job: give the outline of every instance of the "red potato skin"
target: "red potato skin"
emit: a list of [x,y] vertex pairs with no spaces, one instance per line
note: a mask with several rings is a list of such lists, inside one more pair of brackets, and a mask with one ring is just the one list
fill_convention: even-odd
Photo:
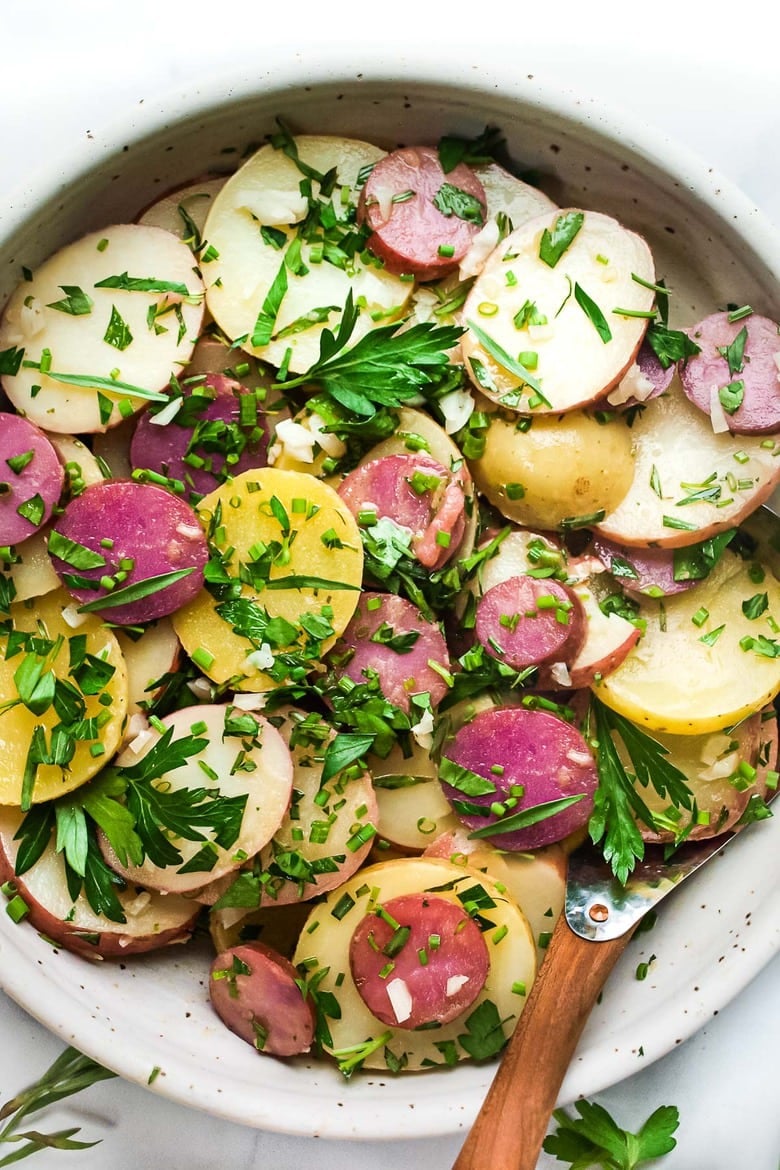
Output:
[[[350,968],[357,990],[371,1012],[385,1024],[409,1030],[433,1022],[444,1024],[460,1016],[476,999],[486,980],[490,963],[487,947],[478,925],[462,907],[434,894],[414,893],[396,897],[383,904],[382,911],[401,927],[410,927],[410,932],[402,947],[389,959],[385,951],[397,929],[383,917],[373,913],[366,915],[355,928],[350,944]],[[405,982],[412,1000],[410,1016],[398,1021],[386,987],[394,978]],[[467,976],[467,981],[449,997],[446,993],[448,980],[454,976]],[[430,946],[431,935],[439,936],[440,944],[435,949]],[[423,965],[418,955],[423,949],[428,961]],[[389,962],[393,964],[391,972],[381,975]]]
[[[115,624],[129,625],[150,621],[173,613],[198,593],[203,583],[203,569],[208,558],[207,542],[195,512],[186,502],[161,487],[129,481],[115,480],[91,485],[67,505],[56,526],[57,533],[101,555],[106,563],[101,568],[77,570],[57,557],[52,557],[54,568],[60,576],[73,574],[96,581],[105,575],[113,576],[124,557],[135,563],[120,587],[127,587],[162,573],[184,569],[191,570],[188,575],[140,600],[117,605],[101,612]],[[62,579],[74,599],[83,604],[107,596],[107,590],[101,586],[96,590],[75,586]],[[113,540],[112,548],[104,548],[100,542],[105,538]]]
[[[780,431],[780,392],[779,371],[776,359],[780,351],[779,325],[773,321],[757,314],[732,322],[727,312],[711,314],[687,332],[702,351],[680,364],[680,376],[685,393],[692,403],[709,416],[711,408],[711,387],[721,388],[736,380],[743,382],[744,392],[742,403],[733,413],[725,415],[730,431],[735,434],[770,434]],[[727,358],[719,351],[731,345],[744,327],[747,334],[744,350],[742,370],[731,374]]]
[[105,918],[105,929],[97,933],[79,926],[77,922],[65,921],[49,911],[34,895],[25,881],[25,877],[16,875],[13,862],[9,857],[0,838],[0,883],[12,882],[18,894],[26,903],[29,909],[24,921],[46,938],[65,949],[87,960],[119,959],[160,949],[173,944],[187,942],[192,935],[200,908],[194,904],[190,916],[154,934],[133,935],[127,926]]
[[[40,429],[26,419],[14,414],[0,413],[0,491],[0,545],[15,545],[39,530],[51,516],[63,490],[64,472],[54,447]],[[40,522],[35,522],[19,513],[17,508],[39,496],[41,509]],[[32,451],[32,458],[22,470],[15,472],[7,461]]]
[[[504,801],[512,795],[511,787],[521,785],[524,790],[515,807],[507,811],[507,816],[555,799],[576,796],[583,797],[562,811],[525,828],[488,837],[489,844],[510,851],[533,849],[562,840],[586,824],[593,809],[593,795],[598,784],[596,764],[584,738],[574,726],[558,716],[542,710],[503,706],[479,713],[445,745],[443,754],[450,761],[482,777],[493,785],[494,791],[484,795],[467,796],[442,780],[443,791],[449,801],[464,801],[485,807],[485,816],[454,810],[460,821],[473,831],[496,823],[500,820],[490,810],[491,803]],[[497,775],[492,769],[497,766],[503,770]]]
[[[412,531],[412,549],[420,563],[431,570],[441,567],[456,553],[465,532],[465,488],[467,484],[465,464],[455,476],[429,455],[386,455],[361,465],[347,475],[338,488],[338,493],[356,517],[370,504],[375,510],[378,518],[388,518]],[[412,487],[410,481],[415,473],[435,477],[440,481],[437,487],[418,493]],[[445,534],[450,543],[441,544],[439,533]]]
[[[392,152],[375,164],[361,193],[358,208],[358,219],[372,228],[367,247],[384,262],[389,272],[396,274],[413,274],[420,282],[436,279],[456,269],[484,223],[487,201],[484,189],[476,174],[463,162],[448,173],[443,172],[436,149],[424,146],[403,148]],[[446,215],[432,201],[445,182],[477,199],[482,206],[482,222],[472,223],[454,214]],[[393,195],[402,195],[410,191],[415,194],[399,202],[388,202]]]
[[259,415],[257,427],[238,428],[240,397],[248,393],[239,382],[219,374],[208,374],[201,384],[185,387],[185,399],[193,400],[193,396],[204,403],[194,422],[207,421],[232,424],[246,440],[246,445],[234,463],[227,463],[229,435],[220,436],[205,447],[201,444],[195,446],[193,453],[206,461],[206,467],[193,467],[185,461],[193,434],[192,428],[181,425],[175,419],[167,425],[157,425],[151,412],[147,411],[139,417],[130,447],[131,463],[134,469],[145,468],[174,479],[182,480],[198,498],[208,494],[227,478],[247,470],[267,466],[268,430]]
[[[519,576],[509,578],[489,589],[478,601],[476,615],[476,631],[478,640],[490,655],[516,669],[562,662],[570,666],[579,652],[585,639],[585,621],[583,608],[576,594],[558,581]],[[550,597],[558,603],[556,608],[539,608],[540,598],[543,606]],[[500,646],[504,654],[498,654],[496,646]],[[502,618],[511,624],[501,625]],[[566,620],[559,620],[559,612]]]
[[[346,675],[357,683],[365,683],[367,670],[377,671],[382,694],[392,703],[408,714],[411,694],[429,693],[432,707],[437,707],[449,688],[442,675],[427,664],[432,660],[440,664],[443,670],[449,672],[451,668],[446,642],[438,626],[426,620],[414,604],[400,596],[364,592],[355,614],[328,657],[338,674]],[[388,646],[371,640],[373,635],[386,623],[391,626],[395,636],[414,631],[420,635],[411,650],[401,654]]]
[[232,1031],[263,1054],[284,1057],[294,1056],[309,1051],[314,1036],[315,1016],[311,1002],[303,997],[297,983],[298,973],[288,959],[264,944],[256,942],[239,945],[222,952],[213,961],[210,972],[209,993],[212,1005],[224,1024]]

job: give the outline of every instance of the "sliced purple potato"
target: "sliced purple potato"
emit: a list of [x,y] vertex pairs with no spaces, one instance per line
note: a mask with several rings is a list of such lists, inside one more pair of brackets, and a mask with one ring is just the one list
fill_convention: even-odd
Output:
[[679,580],[675,578],[675,550],[654,548],[640,549],[617,544],[597,535],[593,541],[593,550],[603,562],[605,567],[627,594],[644,594],[651,597],[665,596],[684,591],[695,585],[695,579]]
[[426,620],[412,602],[395,595],[364,592],[354,616],[329,655],[329,662],[337,674],[345,675],[357,683],[365,683],[371,672],[378,673],[381,692],[394,705],[409,713],[411,696],[427,692],[434,708],[442,701],[448,689],[446,678],[450,670],[450,660],[445,640],[437,624]]
[[160,410],[148,409],[139,418],[130,446],[130,461],[133,469],[149,469],[162,476],[183,483],[188,497],[201,498],[229,478],[243,471],[265,466],[268,444],[268,429],[255,395],[236,381],[220,375],[207,375],[201,383],[184,385],[179,408],[171,418],[168,404]]
[[25,351],[17,372],[3,375],[3,388],[18,411],[48,431],[84,434],[104,431],[141,408],[148,399],[160,399],[173,374],[179,374],[190,357],[202,322],[204,294],[203,283],[194,270],[192,252],[180,239],[158,228],[130,224],[111,226],[81,238],[53,255],[11,295],[0,326],[0,351],[13,347]]
[[650,344],[645,339],[640,347],[635,362],[628,370],[618,385],[607,397],[608,405],[630,407],[645,403],[661,395],[669,388],[675,373],[674,362],[664,367]]
[[588,405],[606,395],[621,379],[634,362],[648,323],[643,314],[652,309],[654,293],[644,285],[655,282],[653,258],[645,241],[608,216],[590,211],[556,209],[530,220],[506,237],[490,256],[470,292],[462,313],[467,332],[461,340],[466,367],[473,381],[488,398],[510,410],[534,414],[559,413]]
[[53,446],[45,434],[35,425],[19,415],[1,413],[0,418],[0,545],[6,546],[19,544],[41,529],[51,515],[60,498],[64,483],[64,469]]
[[636,547],[680,547],[698,543],[737,525],[766,500],[780,480],[780,441],[759,435],[733,435],[727,432],[715,433],[708,418],[689,401],[676,377],[665,394],[649,402],[630,430],[634,449],[634,477],[621,501],[592,525],[598,534],[618,544]]
[[[440,767],[440,777],[445,793],[462,823],[473,831],[489,828],[491,844],[509,850],[533,849],[561,840],[586,823],[593,808],[593,797],[598,781],[595,761],[581,733],[568,722],[548,712],[518,707],[503,707],[479,713],[447,743]],[[574,797],[572,804],[544,816],[534,823],[512,830],[511,819],[541,805]],[[502,821],[507,823],[507,831],[501,831]]]
[[780,432],[780,328],[776,322],[753,313],[733,321],[729,312],[719,312],[709,316],[687,331],[701,351],[680,364],[680,376],[685,393],[693,404],[706,415],[716,430],[726,429],[736,435],[764,435]]
[[572,664],[582,647],[586,632],[584,611],[577,595],[568,587],[553,579],[539,579],[524,575],[510,577],[487,590],[478,601],[476,611],[476,632],[478,640],[491,656],[517,670],[559,663]]
[[48,844],[39,860],[22,875],[15,874],[19,844],[16,835],[22,820],[18,809],[0,809],[0,881],[11,883],[11,896],[20,898],[25,908],[25,920],[47,939],[87,959],[118,959],[187,941],[193,932],[199,908],[188,900],[173,894],[164,896],[132,883],[114,887],[114,892],[121,906],[125,921],[117,922],[93,910],[82,892],[74,901],[69,894],[62,853],[57,851],[53,840]]
[[49,550],[55,567],[68,591],[83,605],[92,605],[113,622],[124,625],[144,623],[173,613],[199,593],[203,583],[203,569],[208,557],[206,537],[195,513],[187,503],[162,487],[128,481],[107,481],[91,486],[68,504],[49,537]]
[[234,946],[218,954],[210,966],[209,995],[213,1008],[226,1026],[261,1053],[274,1056],[289,1057],[309,1051],[314,1037],[315,1015],[311,1001],[302,994],[297,971],[287,959],[261,942],[253,942]]
[[385,901],[357,924],[350,942],[349,957],[351,973],[359,995],[374,1016],[384,1023],[407,1030],[433,1024],[446,1024],[460,1016],[473,1004],[485,984],[490,964],[488,950],[480,928],[463,908],[432,893],[410,893]]

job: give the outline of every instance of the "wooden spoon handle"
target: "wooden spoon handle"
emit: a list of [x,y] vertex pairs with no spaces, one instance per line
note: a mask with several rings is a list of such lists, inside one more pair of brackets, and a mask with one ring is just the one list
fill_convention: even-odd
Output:
[[573,933],[561,915],[525,1007],[487,1096],[452,1170],[534,1170],[562,1082],[586,1022],[608,976],[634,931],[608,942],[588,942]]

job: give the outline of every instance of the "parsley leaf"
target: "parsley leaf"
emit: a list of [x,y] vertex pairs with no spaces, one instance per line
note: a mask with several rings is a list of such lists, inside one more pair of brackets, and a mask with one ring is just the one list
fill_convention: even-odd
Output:
[[701,352],[700,347],[683,331],[670,329],[658,323],[651,323],[645,335],[645,339],[655,353],[664,369],[679,361],[683,361]]
[[574,1107],[579,1116],[575,1118],[564,1110],[554,1110],[553,1117],[559,1128],[544,1140],[543,1149],[559,1161],[571,1163],[572,1170],[585,1170],[589,1167],[599,1166],[613,1170],[633,1170],[644,1162],[664,1156],[676,1147],[676,1140],[673,1136],[679,1126],[679,1112],[675,1106],[661,1106],[647,1119],[636,1134],[620,1128],[607,1111],[595,1102],[576,1101]]
[[57,302],[49,303],[46,307],[60,311],[73,316],[90,315],[95,302],[78,286],[59,286],[65,294],[65,298]]
[[451,183],[445,182],[434,195],[432,201],[434,205],[444,216],[448,218],[454,215],[464,221],[480,225],[484,223],[485,210],[479,199]]
[[454,136],[445,136],[440,139],[438,146],[439,162],[445,174],[451,172],[460,162],[473,166],[486,165],[494,160],[497,150],[504,145],[504,139],[500,130],[496,127],[486,126],[481,135],[470,140]]
[[466,1033],[458,1036],[458,1041],[464,1050],[475,1060],[487,1060],[497,1055],[504,1046],[506,1040],[497,1007],[491,1000],[484,1000],[465,1020]]
[[557,217],[552,230],[545,228],[542,234],[539,251],[539,258],[551,268],[556,266],[561,257],[570,246],[584,224],[584,213],[580,211],[572,211]]

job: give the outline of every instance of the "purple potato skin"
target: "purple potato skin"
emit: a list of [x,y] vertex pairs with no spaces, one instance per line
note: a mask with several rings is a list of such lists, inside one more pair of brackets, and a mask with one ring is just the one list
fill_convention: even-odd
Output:
[[[203,570],[208,558],[207,541],[196,514],[189,504],[165,489],[154,485],[116,480],[92,485],[68,504],[56,525],[57,534],[100,555],[105,563],[101,567],[80,570],[56,556],[52,557],[55,570],[63,579],[63,584],[79,603],[85,604],[156,576],[180,570],[189,570],[186,576],[138,600],[112,606],[99,611],[104,618],[120,625],[141,624],[173,613],[196,595],[203,585]],[[134,562],[124,579],[118,580],[114,590],[84,586],[73,581],[74,576],[98,583],[103,576],[115,577],[123,560]]]
[[524,789],[515,807],[507,810],[507,817],[544,803],[563,798],[582,795],[581,799],[559,812],[527,827],[490,836],[487,840],[497,848],[513,851],[532,850],[561,840],[586,824],[593,809],[593,796],[598,783],[596,764],[584,738],[576,728],[558,716],[545,711],[514,707],[498,707],[478,714],[458,731],[453,740],[444,745],[444,755],[449,761],[478,775],[491,783],[495,790],[483,795],[466,795],[442,779],[442,788],[448,800],[484,806],[485,816],[454,810],[463,824],[473,831],[497,823],[499,819],[490,810],[491,804],[511,798],[513,785]]
[[[240,398],[250,393],[239,382],[219,374],[208,374],[202,383],[184,387],[185,403],[178,416],[164,426],[154,423],[155,415],[147,411],[139,417],[130,446],[130,458],[133,469],[148,469],[172,479],[182,480],[196,499],[208,494],[227,478],[251,469],[266,466],[269,435],[262,415],[258,413],[257,422],[251,426],[239,425]],[[203,442],[196,443],[191,454],[206,464],[200,468],[186,462],[195,427],[208,422],[225,425],[210,428],[212,435]],[[229,462],[227,456],[232,451],[236,461]],[[185,417],[193,425],[182,425]]]
[[[729,430],[735,434],[771,434],[780,430],[780,387],[777,357],[780,352],[780,339],[777,322],[755,314],[731,322],[728,312],[711,314],[687,332],[702,351],[680,365],[680,376],[685,393],[692,403],[709,416],[711,412],[711,393],[713,387],[722,388],[734,382],[743,383],[743,401],[733,413],[725,412]],[[744,328],[746,335],[740,369],[732,370],[721,350],[732,345]]]
[[[625,593],[638,596],[667,596],[685,591],[697,584],[695,580],[674,580],[674,549],[629,548],[597,536],[593,542],[593,551],[603,562],[606,568],[615,578]],[[624,561],[634,570],[636,576],[632,577],[618,571],[620,559]],[[618,566],[613,570],[612,565],[618,557]]]
[[[330,661],[340,675],[346,675],[357,683],[366,683],[365,670],[377,671],[382,694],[392,703],[409,714],[411,695],[426,692],[430,695],[431,705],[435,708],[447,692],[448,686],[441,674],[428,665],[429,661],[436,661],[446,673],[450,671],[450,660],[445,640],[438,626],[426,620],[414,604],[399,596],[364,591],[355,614],[330,654]],[[400,652],[372,638],[385,624],[391,627],[393,637],[416,631],[419,636],[408,651]]]
[[[35,425],[19,415],[2,413],[0,417],[0,510],[0,545],[7,546],[17,544],[40,529],[50,517],[61,495],[64,482],[64,471],[53,446],[43,432]],[[32,453],[32,458],[16,472],[8,461]],[[26,504],[32,511],[26,516],[19,512]]]
[[[490,588],[478,601],[476,615],[476,631],[478,640],[491,656],[518,670],[528,667],[561,662],[569,665],[576,659],[585,637],[585,619],[582,604],[574,592],[557,581],[526,576],[511,577]],[[553,599],[558,605],[548,608],[540,608],[538,602]],[[511,619],[507,625],[501,625],[501,619]],[[501,646],[503,653],[497,651],[496,646]]]

